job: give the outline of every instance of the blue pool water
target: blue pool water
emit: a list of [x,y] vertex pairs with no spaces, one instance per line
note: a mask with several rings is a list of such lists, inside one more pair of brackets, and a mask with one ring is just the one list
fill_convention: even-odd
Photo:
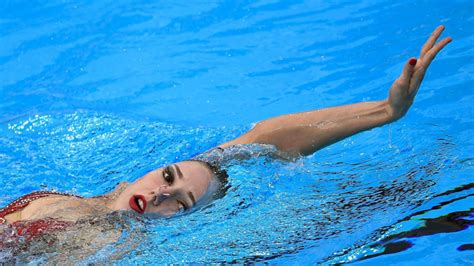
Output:
[[[118,263],[243,262],[263,262],[285,264],[327,264],[352,262],[356,265],[404,264],[469,265],[474,263],[473,103],[474,3],[469,1],[268,1],[157,1],[92,1],[88,3],[71,1],[3,1],[0,9],[0,207],[26,193],[37,190],[55,190],[90,196],[108,193],[119,181],[133,181],[149,171],[168,163],[186,159],[245,132],[257,121],[276,115],[356,102],[383,99],[407,58],[418,55],[420,47],[436,25],[446,24],[446,35],[455,39],[438,57],[430,68],[413,107],[406,117],[394,124],[359,134],[304,158],[289,163],[260,157],[227,166],[231,187],[226,196],[207,207],[187,215],[161,220],[131,217],[120,241],[89,253],[83,262],[112,260]],[[48,254],[25,254],[28,260],[37,262],[48,258]]]

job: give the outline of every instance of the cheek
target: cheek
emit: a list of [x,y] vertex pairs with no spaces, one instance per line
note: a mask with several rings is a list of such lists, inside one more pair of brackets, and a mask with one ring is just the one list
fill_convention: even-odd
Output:
[[136,181],[130,188],[129,190],[130,194],[138,194],[147,195],[153,193],[153,189],[158,187],[164,184],[164,182],[160,182],[161,180],[157,177],[151,176],[147,176],[147,177]]
[[196,199],[198,202],[199,198],[200,198],[204,196],[211,187],[210,184],[210,182],[202,182],[196,187],[197,197]]

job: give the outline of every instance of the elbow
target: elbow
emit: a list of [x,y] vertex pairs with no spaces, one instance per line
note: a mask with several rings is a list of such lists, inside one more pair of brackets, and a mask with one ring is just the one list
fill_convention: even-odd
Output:
[[319,145],[311,138],[310,138],[303,133],[301,128],[296,127],[291,129],[287,128],[271,129],[270,130],[265,128],[265,125],[260,124],[260,125],[257,124],[252,131],[250,138],[252,139],[252,143],[267,144],[275,146],[278,150],[287,154],[296,155],[298,156],[303,155],[309,155],[315,151],[314,147]]

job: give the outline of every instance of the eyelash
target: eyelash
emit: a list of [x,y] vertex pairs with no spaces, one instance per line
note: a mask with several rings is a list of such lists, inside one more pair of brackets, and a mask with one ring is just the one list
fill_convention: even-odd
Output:
[[178,205],[178,211],[186,211],[187,209],[186,205],[182,202],[181,201],[177,201]]
[[[172,185],[174,181],[174,177],[175,178],[170,168],[170,166],[168,166],[164,168],[163,173],[163,179],[170,185]],[[185,211],[188,209],[186,205],[182,202],[178,200],[177,199],[178,209],[180,211]]]
[[174,176],[170,170],[170,166],[167,166],[163,171],[163,179],[170,185],[172,185],[174,181]]

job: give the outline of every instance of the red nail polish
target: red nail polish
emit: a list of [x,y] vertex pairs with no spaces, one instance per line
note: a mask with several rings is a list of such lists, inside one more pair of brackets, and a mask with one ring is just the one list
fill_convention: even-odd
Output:
[[414,59],[410,59],[409,64],[413,66],[416,64],[417,60],[418,59],[412,58]]

